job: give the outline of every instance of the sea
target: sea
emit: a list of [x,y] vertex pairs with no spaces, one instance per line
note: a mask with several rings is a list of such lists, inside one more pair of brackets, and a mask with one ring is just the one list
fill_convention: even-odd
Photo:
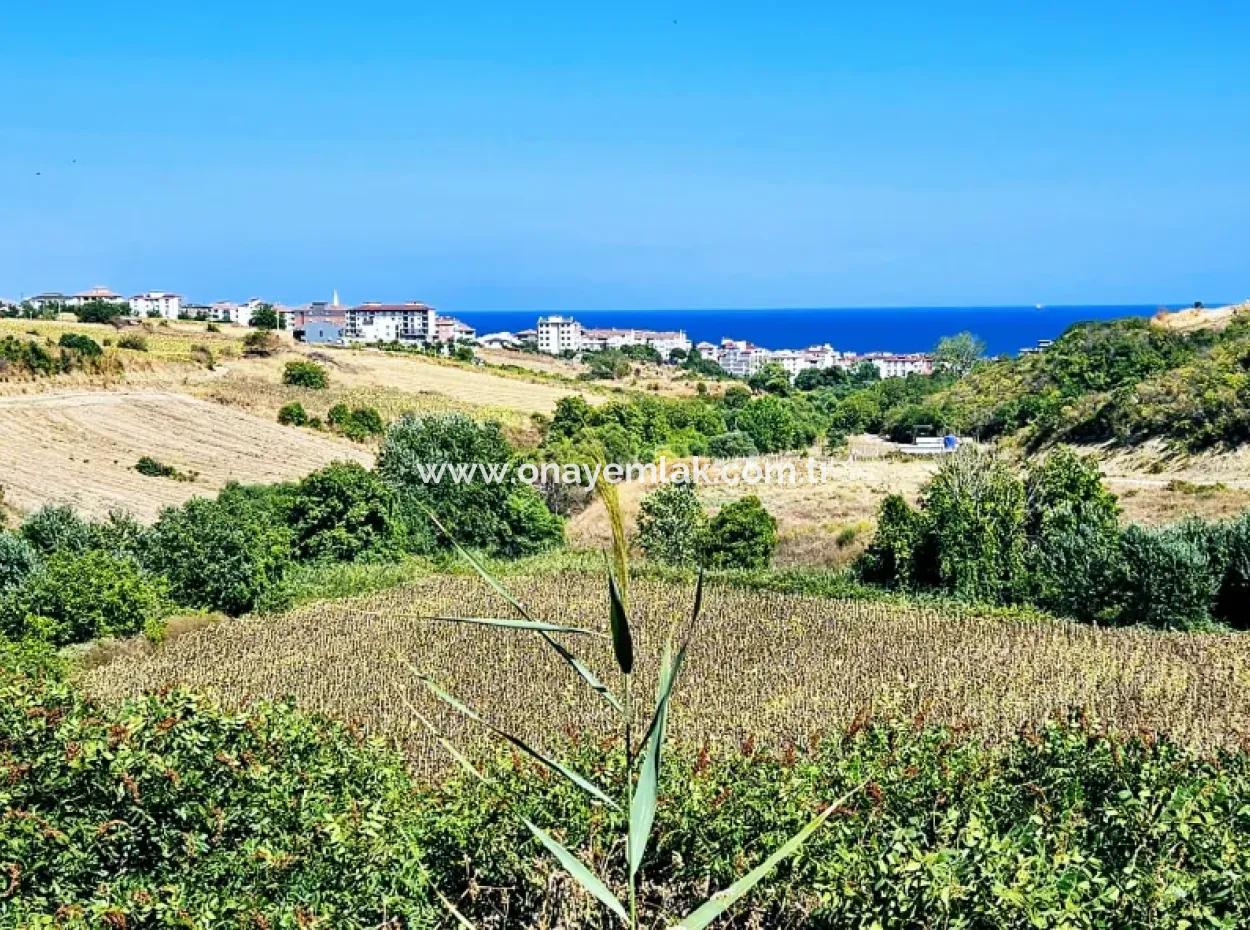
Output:
[[685,331],[692,341],[720,342],[724,338],[742,339],[769,349],[797,348],[828,343],[836,350],[859,353],[881,351],[904,353],[930,351],[941,337],[967,331],[984,340],[989,355],[1014,354],[1045,339],[1055,339],[1074,323],[1134,316],[1151,317],[1162,308],[1179,309],[1179,305],[1136,305],[860,308],[678,309],[568,311],[520,311],[502,310],[454,313],[456,317],[475,327],[479,335],[535,328],[538,317],[552,312],[572,316],[587,328],[611,327]]

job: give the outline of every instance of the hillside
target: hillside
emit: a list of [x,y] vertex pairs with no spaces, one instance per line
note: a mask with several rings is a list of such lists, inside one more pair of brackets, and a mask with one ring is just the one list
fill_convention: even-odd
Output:
[[1236,447],[1250,440],[1250,305],[1195,314],[1189,311],[1150,320],[1136,318],[1074,325],[1043,352],[983,363],[962,380],[926,399],[918,414],[984,438],[1015,437],[1032,449],[1059,443],[1109,443],[1127,448],[1158,439],[1174,450],[1188,452]]

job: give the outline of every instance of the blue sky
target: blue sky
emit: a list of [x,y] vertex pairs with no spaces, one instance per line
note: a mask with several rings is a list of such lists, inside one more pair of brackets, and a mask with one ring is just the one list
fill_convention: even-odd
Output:
[[346,300],[423,298],[449,310],[1170,302],[1250,296],[1250,8],[1244,3],[687,3],[246,3],[12,2],[0,5],[0,296],[108,285],[123,291],[171,289],[201,300],[257,295],[290,303],[323,297],[336,287]]

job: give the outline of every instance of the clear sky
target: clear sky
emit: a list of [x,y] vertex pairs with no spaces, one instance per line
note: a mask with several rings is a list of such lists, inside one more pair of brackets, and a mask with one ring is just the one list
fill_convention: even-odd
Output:
[[422,298],[448,310],[1162,302],[1250,297],[1250,4],[1243,2],[852,3],[528,2],[72,2],[7,0],[0,7],[0,296],[108,285],[124,292],[167,288],[201,300],[260,297],[289,303],[326,297],[336,287],[346,301]]

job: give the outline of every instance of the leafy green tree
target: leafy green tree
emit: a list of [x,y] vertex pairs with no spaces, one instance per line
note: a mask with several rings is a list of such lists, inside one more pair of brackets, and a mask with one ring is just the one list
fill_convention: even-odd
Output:
[[79,322],[86,323],[110,323],[128,312],[128,306],[122,303],[97,300],[89,300],[74,311]]
[[283,375],[283,383],[287,385],[322,390],[329,387],[329,376],[325,367],[309,360],[297,360],[286,363]]
[[747,382],[751,389],[758,392],[772,394],[779,396],[789,396],[792,392],[792,386],[790,376],[783,366],[777,362],[767,362],[757,371],[748,377]]
[[969,332],[965,331],[952,336],[944,337],[938,342],[933,354],[933,365],[935,371],[952,374],[958,377],[968,374],[985,353],[985,343]]
[[513,452],[497,422],[479,422],[461,414],[423,416],[410,414],[396,421],[387,431],[377,458],[378,473],[398,495],[406,519],[424,523],[423,508],[428,508],[462,544],[489,550],[498,548],[507,537],[506,504],[516,482],[509,466]]
[[166,615],[170,607],[163,580],[144,573],[132,559],[97,550],[78,553],[67,550],[53,555],[6,596],[0,611],[6,633],[13,638],[33,637],[58,645],[82,642],[102,637],[131,635],[153,627]]
[[341,562],[369,561],[394,557],[401,551],[402,526],[395,516],[394,491],[374,473],[354,461],[332,464],[308,476],[298,483],[292,495],[289,510],[289,521],[295,557],[305,560]]
[[723,506],[709,524],[705,549],[706,565],[716,569],[766,569],[778,544],[777,520],[764,508],[758,496],[751,495]]
[[565,438],[571,439],[583,429],[591,424],[591,407],[581,395],[569,395],[560,399],[557,403],[548,431],[549,436],[556,439]]
[[799,372],[795,378],[794,387],[802,391],[810,391],[828,388],[837,388],[848,384],[850,379],[846,370],[838,366],[831,366],[822,368],[807,368]]
[[154,525],[145,543],[144,562],[151,570],[169,578],[171,594],[180,605],[241,614],[251,609],[262,595],[280,580],[289,564],[291,543],[285,515],[281,513],[271,491],[255,491],[237,486],[227,487],[215,501],[196,497],[179,507],[167,508]]
[[692,567],[699,563],[708,528],[708,520],[692,485],[687,482],[675,482],[663,485],[647,495],[641,503],[638,521],[637,543],[649,559],[675,566]]
[[783,398],[771,395],[752,398],[745,406],[733,411],[732,420],[732,429],[747,433],[761,453],[768,453],[807,448],[814,442],[819,432],[813,411],[799,398]]
[[737,458],[754,456],[759,452],[750,434],[740,430],[736,430],[723,433],[710,439],[707,446],[707,454],[715,458]]
[[274,307],[268,303],[262,303],[252,313],[250,324],[253,328],[260,330],[276,330],[280,328],[281,320]]

